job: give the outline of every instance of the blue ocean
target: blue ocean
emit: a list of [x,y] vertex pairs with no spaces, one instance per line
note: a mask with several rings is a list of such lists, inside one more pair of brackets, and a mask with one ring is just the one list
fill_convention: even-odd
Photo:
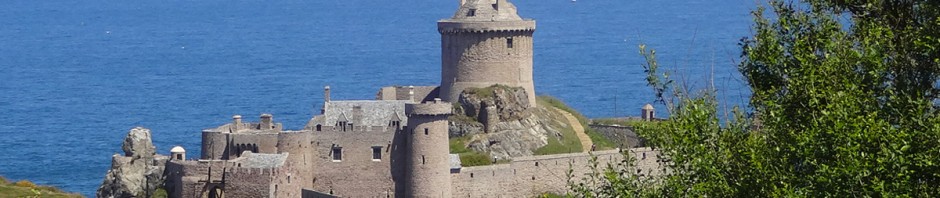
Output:
[[[288,129],[298,129],[321,107],[323,86],[331,86],[333,99],[373,99],[379,87],[391,85],[438,85],[440,70],[440,38],[435,21],[451,17],[459,1],[373,0],[319,1],[297,0],[171,0],[149,1],[89,0],[10,0],[0,7],[0,114],[0,175],[13,180],[27,179],[43,185],[53,185],[91,197],[110,166],[111,155],[121,152],[120,143],[130,128],[141,126],[151,128],[158,153],[167,154],[172,145],[183,145],[190,153],[199,153],[200,130],[227,123],[234,114],[244,115],[252,122],[262,113],[270,113]],[[656,99],[647,85],[637,45],[644,44],[656,50],[659,62],[680,83],[699,88],[714,84],[725,106],[746,105],[749,92],[736,67],[740,56],[739,40],[751,34],[751,11],[757,6],[754,0],[515,0],[520,16],[537,19],[534,61],[537,94],[556,96],[590,117],[636,116],[641,106]]]

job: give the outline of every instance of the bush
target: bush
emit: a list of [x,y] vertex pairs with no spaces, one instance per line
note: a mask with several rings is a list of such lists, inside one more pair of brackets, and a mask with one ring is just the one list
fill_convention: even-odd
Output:
[[459,154],[461,161],[461,165],[464,166],[478,166],[491,165],[492,163],[490,156],[483,153],[475,152],[467,152],[469,153],[465,153]]
[[27,180],[21,180],[17,182],[14,185],[18,187],[35,188],[37,187],[37,185]]

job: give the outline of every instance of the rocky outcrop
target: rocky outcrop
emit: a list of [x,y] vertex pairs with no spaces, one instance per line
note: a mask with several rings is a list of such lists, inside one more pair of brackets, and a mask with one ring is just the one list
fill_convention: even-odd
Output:
[[162,186],[164,179],[164,169],[168,156],[155,155],[155,148],[152,143],[150,130],[145,128],[138,127],[131,130],[125,138],[122,147],[124,155],[116,154],[112,156],[112,163],[111,168],[106,174],[103,182],[96,192],[96,197],[102,198],[121,197],[119,198],[134,197],[150,197],[158,187]]
[[520,156],[528,156],[533,155],[534,151],[548,144],[549,138],[556,138],[561,136],[560,127],[567,127],[567,124],[558,113],[549,109],[554,107],[529,107],[528,96],[523,88],[519,88],[498,85],[485,88],[472,88],[464,91],[459,97],[459,104],[455,105],[455,115],[450,120],[449,132],[452,138],[468,136],[470,140],[466,143],[467,148],[486,153],[502,159]]

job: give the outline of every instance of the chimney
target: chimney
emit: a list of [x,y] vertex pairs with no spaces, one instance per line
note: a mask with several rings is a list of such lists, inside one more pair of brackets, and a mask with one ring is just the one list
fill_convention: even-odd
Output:
[[409,86],[409,90],[408,94],[409,96],[409,100],[413,101],[413,102],[415,101],[414,92],[414,86]]
[[325,86],[324,89],[324,102],[328,103],[329,101],[330,103],[330,88],[329,86]]
[[263,114],[259,117],[261,118],[260,129],[262,130],[266,130],[273,129],[273,116],[270,114]]
[[233,124],[232,131],[238,131],[242,124],[242,116],[240,115],[235,115],[231,118],[233,118]]

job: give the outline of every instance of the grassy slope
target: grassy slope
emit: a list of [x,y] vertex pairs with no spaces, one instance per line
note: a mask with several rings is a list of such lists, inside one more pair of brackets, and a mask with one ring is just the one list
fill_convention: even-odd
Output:
[[[551,122],[552,127],[561,130],[561,137],[553,138],[549,138],[548,144],[534,151],[534,155],[543,155],[582,152],[581,143],[571,126],[555,122]],[[589,120],[584,116],[558,99],[550,96],[538,96],[537,101],[539,106],[545,108],[549,108],[553,107],[570,113],[576,117],[584,128],[586,133],[592,140],[599,150],[605,150],[617,147],[610,140],[596,132],[589,127]],[[471,140],[471,137],[450,138],[450,152],[459,155],[464,166],[475,166],[488,165],[492,164],[492,160],[487,153],[475,151],[471,149],[466,148],[466,143]],[[485,88],[468,89],[468,91],[483,97],[493,97],[493,89],[506,88],[505,86],[498,85]],[[451,121],[466,122],[478,122],[473,118],[459,115],[455,115],[450,118]],[[552,110],[548,110],[543,117],[550,117],[554,120],[563,121],[567,120],[561,115],[556,113]],[[461,108],[456,103],[454,108]]]
[[83,196],[71,193],[64,192],[54,187],[48,186],[38,186],[30,182],[25,180],[11,183],[4,178],[0,176],[0,198],[26,197],[61,198],[79,198]]
[[[589,127],[590,120],[580,113],[574,109],[568,106],[562,101],[556,98],[550,96],[546,96],[538,96],[538,104],[543,107],[548,106],[554,107],[568,112],[575,116],[579,121],[584,128],[585,129],[585,133],[589,136],[596,146],[598,150],[605,150],[612,149],[616,147],[616,145],[608,139],[599,133],[595,131]],[[576,145],[580,145],[580,144],[575,137],[575,141]],[[580,151],[580,148],[577,150]]]

